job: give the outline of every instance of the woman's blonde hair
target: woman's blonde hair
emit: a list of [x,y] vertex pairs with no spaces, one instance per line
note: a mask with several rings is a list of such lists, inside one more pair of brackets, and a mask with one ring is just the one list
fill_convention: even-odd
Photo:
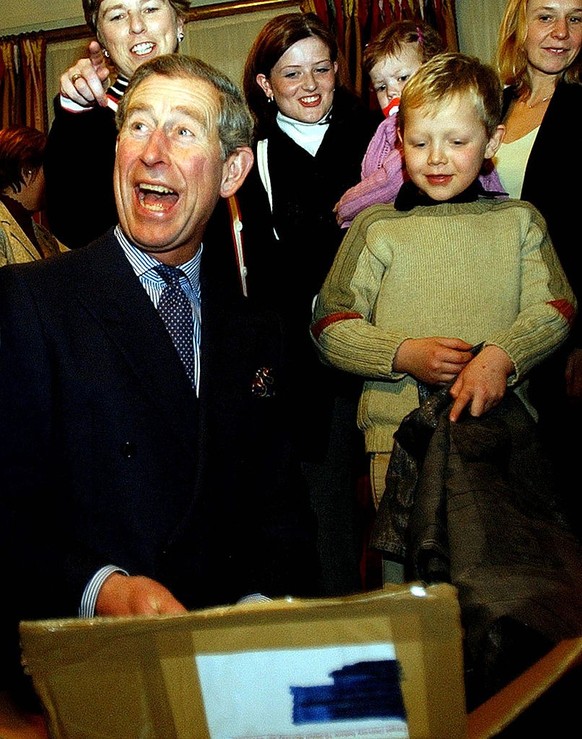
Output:
[[[514,87],[518,97],[524,96],[531,91],[527,70],[528,60],[525,45],[527,34],[527,6],[528,0],[508,0],[500,27],[495,62],[502,84]],[[562,78],[569,83],[580,83],[582,79],[582,54],[579,53],[574,60],[562,74]]]

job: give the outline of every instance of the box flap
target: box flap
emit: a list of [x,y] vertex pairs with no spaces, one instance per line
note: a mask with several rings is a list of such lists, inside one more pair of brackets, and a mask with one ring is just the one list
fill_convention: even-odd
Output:
[[162,739],[224,739],[272,736],[330,737],[350,735],[456,739],[467,736],[459,607],[454,587],[447,585],[424,586],[409,584],[364,594],[332,599],[286,599],[209,609],[176,616],[78,619],[21,622],[23,658],[45,708],[53,739],[91,739],[99,737],[158,737]]

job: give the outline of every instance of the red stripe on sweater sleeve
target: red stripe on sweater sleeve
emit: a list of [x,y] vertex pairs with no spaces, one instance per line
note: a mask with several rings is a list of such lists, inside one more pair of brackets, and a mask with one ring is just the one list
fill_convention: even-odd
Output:
[[311,328],[311,332],[314,338],[318,340],[320,335],[325,328],[330,325],[339,321],[354,319],[361,319],[363,315],[353,312],[338,312],[326,316],[315,323]]
[[574,318],[576,314],[576,311],[573,305],[568,301],[564,299],[552,301],[548,303],[553,306],[567,321],[570,326],[573,322]]

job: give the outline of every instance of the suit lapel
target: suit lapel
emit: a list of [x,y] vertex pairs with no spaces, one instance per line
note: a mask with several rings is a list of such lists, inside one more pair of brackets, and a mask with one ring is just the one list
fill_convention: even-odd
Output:
[[191,450],[193,439],[192,413],[193,395],[179,358],[161,319],[111,231],[93,246],[84,248],[88,261],[83,268],[78,298],[101,325],[130,367],[144,391],[183,443]]

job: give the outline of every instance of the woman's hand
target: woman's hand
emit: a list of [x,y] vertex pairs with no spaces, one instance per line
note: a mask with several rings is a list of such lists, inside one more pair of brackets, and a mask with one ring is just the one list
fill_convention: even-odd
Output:
[[83,107],[91,107],[97,104],[103,107],[107,105],[106,91],[108,86],[108,80],[110,73],[103,50],[97,41],[92,41],[89,45],[88,50],[89,56],[80,59],[60,77],[60,94]]

